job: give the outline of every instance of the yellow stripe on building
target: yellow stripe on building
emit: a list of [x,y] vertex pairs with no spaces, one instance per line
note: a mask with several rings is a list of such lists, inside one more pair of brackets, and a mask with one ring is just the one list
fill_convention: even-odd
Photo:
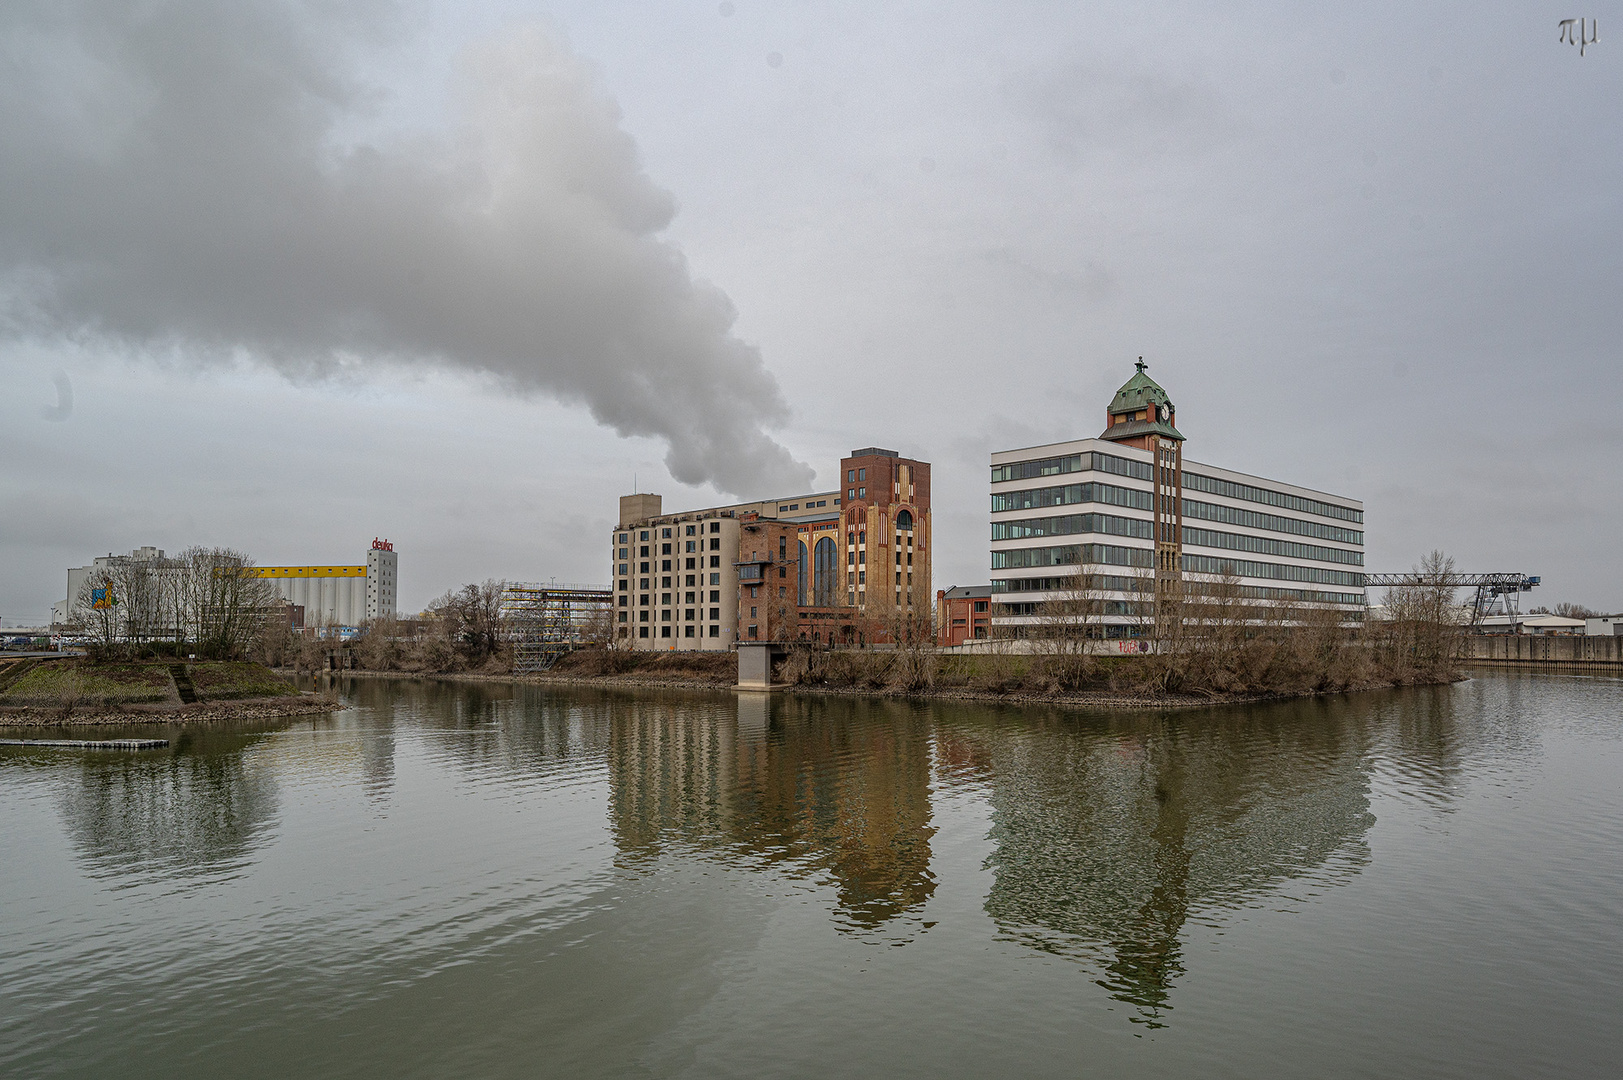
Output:
[[253,571],[255,575],[262,578],[366,577],[366,566],[307,566],[285,567],[258,567]]

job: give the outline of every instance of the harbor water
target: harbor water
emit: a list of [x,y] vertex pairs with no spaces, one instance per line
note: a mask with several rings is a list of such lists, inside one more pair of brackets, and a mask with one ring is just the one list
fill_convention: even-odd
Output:
[[494,682],[342,681],[342,712],[238,727],[28,731],[28,739],[168,738],[150,751],[0,745],[0,1074],[9,1077],[765,1077],[1613,1077],[1623,1066],[1623,680],[1491,672],[1452,686],[1201,710],[1114,712],[842,697],[559,688]]

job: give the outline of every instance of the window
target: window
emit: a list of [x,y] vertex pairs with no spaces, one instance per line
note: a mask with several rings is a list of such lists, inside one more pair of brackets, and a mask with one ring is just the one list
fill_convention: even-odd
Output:
[[856,479],[856,475],[855,470],[848,470],[847,481],[850,482],[854,482]]
[[859,584],[865,584],[865,571],[858,571],[858,576],[857,574]]
[[695,628],[691,625],[684,627],[684,638],[690,638],[695,637]]
[[662,593],[660,597],[660,604],[663,606],[668,606],[671,602],[671,593]]
[[639,606],[647,606],[651,603],[651,598],[649,594],[642,594],[639,598]]
[[750,625],[747,632],[750,639],[756,639],[758,636],[758,628],[754,625]]
[[618,558],[625,559],[628,557],[628,548],[621,547],[618,551]]
[[720,551],[721,542],[719,538],[712,538],[709,543],[710,550],[715,551]]
[[976,613],[983,613],[988,611],[988,601],[982,600],[978,600],[973,602],[973,611]]
[[[696,534],[697,530],[696,526],[690,524],[686,526],[685,535],[689,536],[693,536]],[[691,544],[687,550],[693,550]]]
[[787,594],[787,586],[779,586],[778,590],[778,594],[780,598],[786,598]]
[[[709,531],[714,534],[720,532],[720,522],[712,522],[710,525]],[[712,546],[719,544],[719,541],[712,540]]]
[[690,557],[685,559],[685,569],[690,570],[696,569],[697,565],[697,558]]
[[690,587],[696,585],[696,575],[690,574],[685,576],[684,583],[685,585]]
[[858,469],[856,479],[860,481],[865,480],[866,476],[866,469],[863,468]]
[[709,612],[709,619],[713,621],[719,620],[721,616],[719,608],[711,608]]
[[855,565],[856,557],[856,552],[854,548],[848,550],[847,554],[848,556],[848,565],[853,566]]
[[721,564],[721,560],[719,555],[712,555],[710,558],[710,568],[719,568]]
[[847,490],[847,500],[854,500],[857,496],[855,487]]
[[751,586],[749,595],[753,598],[758,595],[758,586]]
[[690,608],[684,609],[683,620],[689,622],[694,621],[695,617],[695,609]]
[[[645,530],[640,532],[640,541],[648,541],[650,537],[649,531]],[[643,554],[647,554],[645,550]]]
[[720,637],[720,627],[716,625],[709,626],[709,637]]
[[758,611],[757,607],[753,606],[750,609],[750,618],[758,618]]
[[797,603],[803,606],[807,603],[808,570],[807,561],[807,548],[803,539],[798,545],[797,580]]
[[661,578],[661,588],[670,588],[672,584],[672,578],[667,576]]
[[685,593],[684,602],[690,604],[695,603],[695,593],[691,592]]
[[624,563],[620,563],[618,566],[618,571],[619,575],[626,575],[628,572],[628,564]]
[[641,638],[649,638],[649,627],[645,626],[646,627],[639,627],[639,632],[638,636]]
[[623,623],[628,622],[628,613],[623,611],[618,613],[618,622]]
[[669,528],[665,528],[661,530],[661,535],[663,539],[669,539],[672,535],[672,530]]
[[857,490],[857,496],[860,498],[866,498],[866,491],[865,487],[859,487]]
[[710,576],[710,585],[719,585],[721,574],[712,573]]
[[837,579],[837,552],[834,540],[826,536],[817,541],[814,550],[815,563],[813,581],[813,591],[814,603],[818,606],[834,606],[836,602],[836,591],[839,583]]
[[661,627],[661,632],[660,636],[663,638],[667,638],[671,637],[671,627],[667,626]]
[[913,528],[913,519],[910,511],[906,509],[902,509],[897,512],[896,517],[896,529],[900,532],[910,532]]
[[624,544],[629,542],[629,534],[625,533],[620,533],[618,537],[618,543]]
[[672,544],[666,543],[661,545],[661,555],[668,555],[672,553]]
[[623,595],[619,597],[619,602],[618,606],[624,607],[628,605],[628,596]]
[[778,568],[778,576],[782,578],[786,577],[787,572],[786,567],[780,565]]
[[647,558],[650,554],[650,549],[648,545],[642,545],[639,550],[639,556],[642,558]]
[[895,554],[895,562],[898,567],[902,564],[902,552],[898,550]]
[[650,578],[639,578],[639,589],[646,590],[650,588]]
[[902,583],[902,572],[897,570],[896,575],[896,585],[900,586]]
[[691,553],[697,550],[697,541],[686,541],[685,550],[686,552]]
[[639,612],[639,620],[637,621],[645,623],[650,621],[650,612],[646,611]]

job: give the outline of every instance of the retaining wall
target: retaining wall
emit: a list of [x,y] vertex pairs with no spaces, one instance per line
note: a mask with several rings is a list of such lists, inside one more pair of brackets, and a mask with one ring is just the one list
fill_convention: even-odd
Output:
[[1610,636],[1485,635],[1465,637],[1463,644],[1463,659],[1472,663],[1495,664],[1517,664],[1561,667],[1623,669],[1623,637]]

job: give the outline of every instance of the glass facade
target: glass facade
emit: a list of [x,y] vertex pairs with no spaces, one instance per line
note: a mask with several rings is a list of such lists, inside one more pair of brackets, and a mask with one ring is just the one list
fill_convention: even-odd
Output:
[[1062,486],[996,493],[992,495],[992,513],[1083,503],[1100,503],[1144,510],[1152,509],[1153,497],[1151,492],[1114,485],[1097,483],[1082,483]]
[[1090,513],[991,523],[991,537],[993,541],[1088,533],[1098,533],[1152,539],[1153,523],[1148,520],[1129,518],[1113,515]]
[[1301,543],[1279,539],[1224,532],[1186,526],[1183,531],[1183,541],[1186,545],[1219,548],[1271,555],[1363,566],[1364,562],[1363,552]]

